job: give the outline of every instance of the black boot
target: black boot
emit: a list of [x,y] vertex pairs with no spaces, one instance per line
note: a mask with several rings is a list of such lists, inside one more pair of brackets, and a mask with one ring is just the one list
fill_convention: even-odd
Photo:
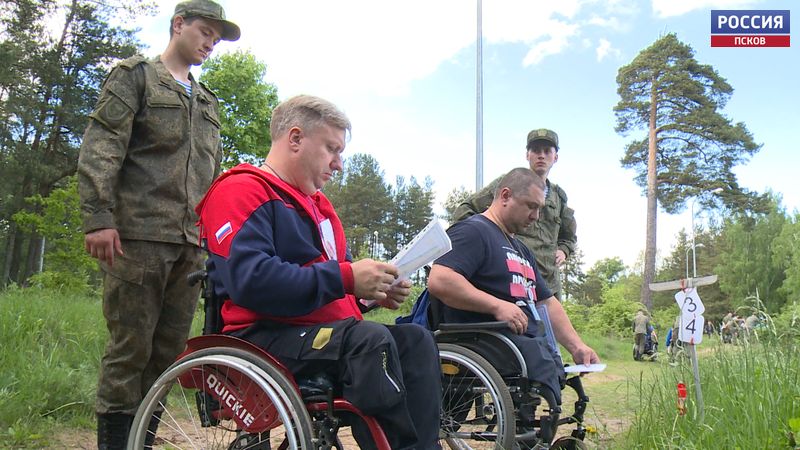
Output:
[[126,450],[128,436],[134,416],[121,413],[97,414],[98,423],[97,432],[97,438],[98,450]]
[[154,443],[156,437],[156,433],[161,419],[162,411],[156,411],[152,415],[148,425],[148,430],[147,434],[145,438],[144,450],[151,450]]

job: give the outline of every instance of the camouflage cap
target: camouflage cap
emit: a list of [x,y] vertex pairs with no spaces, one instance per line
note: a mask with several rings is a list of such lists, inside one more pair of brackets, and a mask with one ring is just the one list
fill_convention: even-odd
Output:
[[526,148],[530,148],[531,145],[534,141],[541,140],[547,141],[553,144],[557,151],[559,148],[558,139],[558,135],[554,131],[547,129],[541,129],[535,129],[529,132],[527,136],[527,141]]
[[224,9],[218,4],[210,0],[189,0],[177,4],[172,18],[177,16],[188,17],[201,17],[219,22],[223,28],[221,39],[229,41],[235,41],[239,39],[241,34],[240,28],[235,24],[226,19]]

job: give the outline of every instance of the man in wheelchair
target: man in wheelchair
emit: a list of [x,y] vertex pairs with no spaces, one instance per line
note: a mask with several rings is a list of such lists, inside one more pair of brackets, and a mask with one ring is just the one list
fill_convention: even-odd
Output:
[[[377,418],[393,449],[437,449],[441,398],[440,371],[437,349],[430,333],[422,327],[412,324],[389,327],[361,320],[365,308],[358,299],[375,300],[378,305],[394,309],[409,295],[409,282],[396,283],[397,267],[369,259],[352,262],[340,221],[329,200],[319,191],[336,170],[342,170],[342,156],[351,122],[334,104],[316,97],[298,95],[275,108],[271,121],[272,147],[262,167],[242,164],[226,172],[214,183],[199,206],[201,233],[209,249],[208,276],[215,290],[214,295],[225,300],[221,310],[224,325],[223,332],[249,341],[268,351],[298,377],[325,372],[341,384],[341,395],[364,413]],[[353,425],[354,436],[362,448],[375,448],[367,430],[357,421]]]
[[555,339],[570,352],[575,362],[581,364],[597,363],[599,358],[595,351],[585,344],[574,329],[568,317],[539,274],[535,261],[527,247],[515,238],[514,234],[536,220],[545,198],[545,182],[528,168],[516,168],[501,179],[490,207],[483,213],[454,224],[448,231],[452,244],[452,250],[435,261],[429,276],[428,287],[430,293],[442,302],[441,320],[446,323],[466,323],[500,321],[507,322],[508,328],[503,332],[519,349],[527,363],[528,377],[551,390],[558,404],[565,376],[563,365],[555,343],[548,340],[545,321],[541,320],[540,313],[547,313]]

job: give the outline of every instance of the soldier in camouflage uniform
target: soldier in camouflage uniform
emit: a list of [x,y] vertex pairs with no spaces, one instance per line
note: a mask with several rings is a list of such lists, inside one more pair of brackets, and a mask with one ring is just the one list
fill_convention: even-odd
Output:
[[[547,188],[545,204],[540,212],[539,219],[531,224],[528,228],[516,235],[533,253],[542,276],[556,297],[561,301],[561,283],[558,268],[574,252],[577,239],[574,212],[567,204],[567,196],[563,189],[548,179],[549,171],[558,159],[558,137],[555,132],[545,129],[534,129],[527,135],[526,157],[532,170],[545,179]],[[458,221],[486,210],[492,202],[495,190],[502,176],[501,176],[462,203],[454,212],[454,220]]]
[[[203,63],[221,39],[232,41],[240,37],[239,27],[225,20],[223,8],[209,0],[191,0],[177,4],[171,23],[170,41],[163,54],[151,60],[136,56],[119,63],[107,77],[85,133],[79,157],[78,176],[86,250],[99,261],[104,274],[103,312],[110,336],[101,364],[96,403],[98,422],[98,448],[103,449],[121,449],[125,447],[132,419],[143,397],[157,378],[184,348],[199,296],[198,287],[190,288],[186,281],[187,274],[202,267],[202,258],[194,209],[220,170],[221,148],[218,102],[214,93],[193,78],[189,67]],[[151,422],[151,427],[158,426],[157,414]]]

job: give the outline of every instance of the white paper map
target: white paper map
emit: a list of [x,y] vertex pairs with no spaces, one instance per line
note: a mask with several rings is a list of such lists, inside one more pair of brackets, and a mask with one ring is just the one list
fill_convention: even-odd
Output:
[[599,372],[604,370],[608,366],[605,364],[599,363],[601,364],[595,364],[583,365],[585,364],[577,365],[572,365],[564,367],[564,371],[567,373],[580,373]]
[[[394,281],[393,286],[405,279],[428,263],[443,255],[452,249],[452,245],[441,220],[435,218],[405,246],[396,255],[389,263],[395,265],[398,269],[399,274],[398,278]],[[361,299],[360,302],[366,306],[371,306],[376,302],[373,300],[367,300]]]
[[389,263],[398,267],[399,275],[394,284],[404,279],[408,279],[410,275],[418,270],[428,263],[443,255],[452,249],[452,245],[441,220],[435,218],[405,246],[396,255]]

